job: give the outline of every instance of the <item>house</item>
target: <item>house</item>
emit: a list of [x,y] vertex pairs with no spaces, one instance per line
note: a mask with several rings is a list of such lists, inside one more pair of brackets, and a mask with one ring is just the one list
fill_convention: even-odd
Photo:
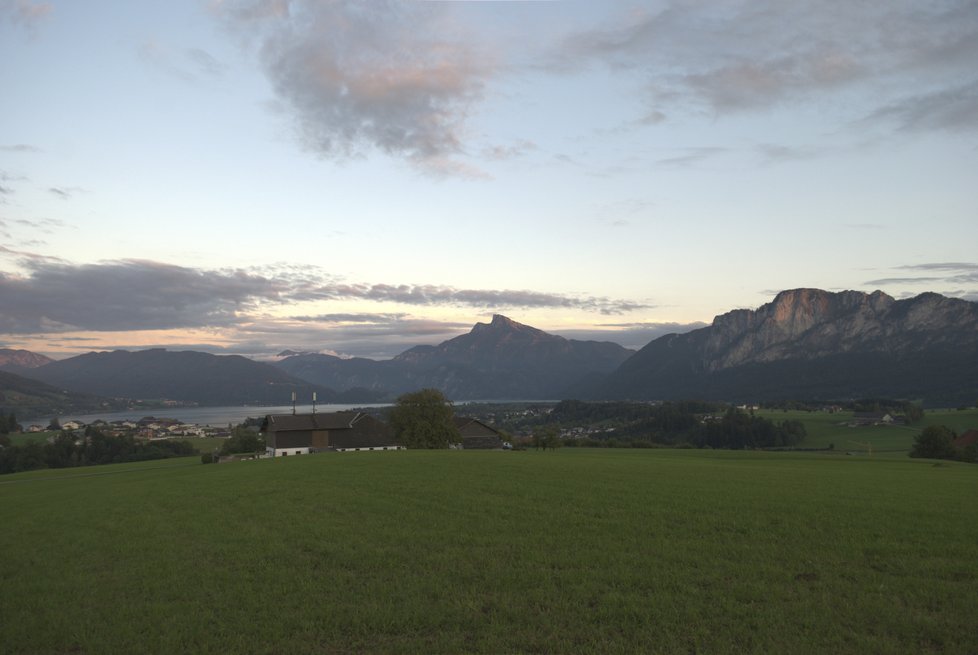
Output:
[[462,445],[464,449],[499,449],[503,448],[504,443],[500,432],[494,428],[473,418],[455,416],[454,421],[462,438]]
[[266,455],[275,457],[325,451],[374,450],[395,450],[399,448],[395,442],[392,430],[382,421],[362,412],[350,411],[328,413],[266,415],[262,423],[261,432],[265,435]]
[[894,419],[890,414],[883,412],[854,412],[852,420],[848,423],[849,427],[867,426],[890,425],[894,423]]
[[974,429],[966,431],[952,441],[952,446],[959,450],[961,450],[974,444],[978,443],[978,430]]

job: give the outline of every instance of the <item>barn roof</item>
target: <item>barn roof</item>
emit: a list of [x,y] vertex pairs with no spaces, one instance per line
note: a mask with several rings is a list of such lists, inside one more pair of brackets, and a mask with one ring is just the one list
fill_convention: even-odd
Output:
[[273,431],[277,432],[286,431],[325,430],[350,429],[362,413],[354,411],[342,411],[338,412],[305,414],[287,414],[267,415],[263,427],[264,431]]
[[978,430],[971,429],[958,436],[952,443],[952,445],[958,448],[963,448],[975,443],[978,443]]
[[493,427],[482,422],[475,418],[454,416],[453,419],[456,426],[463,437],[474,436],[499,436],[498,430]]

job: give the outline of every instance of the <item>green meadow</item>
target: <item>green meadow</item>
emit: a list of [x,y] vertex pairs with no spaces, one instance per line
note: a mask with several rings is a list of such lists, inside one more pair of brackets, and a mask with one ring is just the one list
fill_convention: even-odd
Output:
[[558,452],[421,451],[326,454],[208,466],[192,458],[9,475],[0,481],[0,652],[24,653],[977,653],[976,610],[978,606],[978,466],[957,463],[799,453],[733,452],[690,450],[566,449]]
[[911,426],[891,425],[848,427],[853,415],[850,411],[838,413],[772,410],[760,410],[757,414],[773,421],[800,420],[805,426],[807,435],[803,442],[798,444],[798,448],[828,448],[831,444],[836,451],[867,455],[871,444],[874,455],[905,457],[912,447],[915,437],[926,427],[933,425],[945,425],[960,434],[970,429],[978,429],[978,409],[970,408],[966,410],[944,409],[927,409],[923,419]]

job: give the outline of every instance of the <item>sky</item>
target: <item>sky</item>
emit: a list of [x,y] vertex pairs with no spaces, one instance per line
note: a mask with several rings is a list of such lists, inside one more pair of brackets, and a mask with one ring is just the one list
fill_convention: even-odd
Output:
[[270,359],[283,350],[388,358],[416,344],[436,344],[498,314],[569,338],[608,340],[636,349],[662,334],[700,327],[732,309],[758,307],[786,288],[881,290],[900,299],[928,291],[978,301],[978,1],[902,0],[582,2],[339,2],[303,0],[170,0],[166,2],[0,0],[0,347],[23,348],[57,358],[98,350],[164,347]]

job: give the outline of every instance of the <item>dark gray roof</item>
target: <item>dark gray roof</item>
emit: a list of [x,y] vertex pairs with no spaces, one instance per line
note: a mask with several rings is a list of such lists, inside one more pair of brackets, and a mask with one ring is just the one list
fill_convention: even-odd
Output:
[[454,416],[453,420],[462,437],[491,436],[499,437],[499,432],[495,428],[482,422],[475,418]]
[[307,414],[287,414],[267,415],[263,425],[263,431],[272,431],[331,430],[352,428],[354,423],[362,413],[354,411]]

